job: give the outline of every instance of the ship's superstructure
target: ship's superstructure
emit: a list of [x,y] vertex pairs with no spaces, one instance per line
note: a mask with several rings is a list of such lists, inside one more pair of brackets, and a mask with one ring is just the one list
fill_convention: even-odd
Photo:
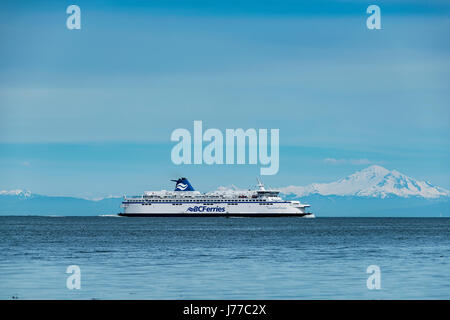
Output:
[[238,216],[245,217],[274,217],[281,216],[314,217],[312,213],[305,212],[310,205],[300,203],[300,201],[295,201],[283,200],[279,195],[279,191],[266,189],[262,183],[258,179],[258,189],[245,191],[230,190],[205,193],[201,193],[195,190],[186,178],[181,178],[173,181],[177,183],[174,191],[146,191],[142,196],[136,197],[124,197],[122,204],[123,212],[118,215],[125,216],[148,217],[166,216],[177,217],[202,217],[221,216],[234,217]]

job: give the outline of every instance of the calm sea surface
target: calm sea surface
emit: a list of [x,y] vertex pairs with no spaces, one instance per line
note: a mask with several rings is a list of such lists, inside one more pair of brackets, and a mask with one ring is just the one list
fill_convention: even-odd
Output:
[[[0,217],[0,299],[106,299],[371,299],[450,299],[450,218],[324,218],[310,219],[288,218],[130,218],[108,217]],[[78,265],[81,270],[81,290],[68,290],[66,284],[68,265]],[[381,268],[381,290],[368,290],[366,283],[368,276],[366,270],[372,264]]]

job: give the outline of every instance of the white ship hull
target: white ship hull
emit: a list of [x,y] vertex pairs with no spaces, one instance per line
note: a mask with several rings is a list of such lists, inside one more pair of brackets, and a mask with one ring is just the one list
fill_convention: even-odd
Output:
[[161,203],[143,203],[123,204],[124,212],[119,215],[125,216],[211,216],[294,216],[305,216],[310,214],[306,213],[304,209],[293,206],[291,202],[275,203],[238,203],[235,205],[230,205],[222,203],[216,203],[205,205],[202,203],[187,203],[183,204]]

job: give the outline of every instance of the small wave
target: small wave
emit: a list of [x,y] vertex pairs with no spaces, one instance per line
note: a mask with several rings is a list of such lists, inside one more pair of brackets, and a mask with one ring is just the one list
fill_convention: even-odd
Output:
[[103,215],[99,215],[99,217],[122,217],[116,214],[101,214]]

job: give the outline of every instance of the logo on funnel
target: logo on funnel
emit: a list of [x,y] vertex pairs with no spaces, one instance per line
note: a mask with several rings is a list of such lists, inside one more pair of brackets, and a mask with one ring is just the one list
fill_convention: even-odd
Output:
[[188,186],[187,184],[179,183],[176,187],[177,190],[181,190],[184,191]]

